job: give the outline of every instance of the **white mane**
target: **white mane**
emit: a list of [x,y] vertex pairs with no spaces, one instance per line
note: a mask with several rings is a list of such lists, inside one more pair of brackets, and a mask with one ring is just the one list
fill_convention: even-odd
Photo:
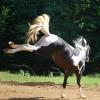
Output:
[[74,40],[73,41],[76,48],[80,48],[83,49],[84,47],[82,44],[83,41],[86,46],[87,44],[86,38],[85,40],[82,36]]

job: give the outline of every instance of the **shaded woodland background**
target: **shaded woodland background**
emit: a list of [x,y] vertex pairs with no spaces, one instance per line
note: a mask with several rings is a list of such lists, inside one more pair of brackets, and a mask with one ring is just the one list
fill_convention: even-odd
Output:
[[51,18],[50,23],[50,32],[54,34],[56,34],[61,37],[67,42],[72,45],[73,45],[73,39],[74,39],[81,35],[82,36],[86,38],[89,43],[91,47],[90,58],[90,62],[86,64],[86,69],[84,73],[85,74],[96,72],[100,73],[100,1],[98,0],[0,0],[0,70],[8,70],[12,69],[15,70],[14,68],[14,64],[23,64],[28,66],[32,68],[35,74],[45,74],[51,72],[58,72],[58,69],[55,69],[55,65],[56,66],[50,58],[51,57],[46,57],[37,55],[27,52],[22,52],[16,53],[12,55],[4,54],[3,49],[9,47],[8,45],[8,41],[13,41],[16,43],[20,43],[20,44],[24,43],[25,37],[26,34],[29,26],[28,27],[28,22],[30,22],[37,16],[41,14],[45,13],[49,14]]

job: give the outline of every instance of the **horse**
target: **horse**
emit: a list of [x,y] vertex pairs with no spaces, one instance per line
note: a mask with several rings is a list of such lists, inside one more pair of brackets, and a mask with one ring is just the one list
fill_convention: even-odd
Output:
[[80,82],[83,69],[85,69],[85,62],[89,60],[89,57],[90,47],[85,38],[81,37],[80,37],[75,40],[74,41],[74,46],[72,46],[68,43],[58,36],[53,34],[52,34],[48,36],[44,36],[40,39],[41,40],[34,45],[26,44],[16,44],[11,41],[9,42],[9,46],[13,49],[5,49],[4,52],[9,53],[13,53],[21,51],[30,51],[31,53],[42,54],[46,55],[48,56],[49,54],[57,66],[61,68],[64,72],[63,90],[63,91],[61,95],[61,97],[65,97],[64,91],[66,87],[67,81],[69,74],[73,72],[74,73],[76,74],[77,83],[80,91],[80,95],[82,98],[86,98],[86,97],[83,93],[82,91]]

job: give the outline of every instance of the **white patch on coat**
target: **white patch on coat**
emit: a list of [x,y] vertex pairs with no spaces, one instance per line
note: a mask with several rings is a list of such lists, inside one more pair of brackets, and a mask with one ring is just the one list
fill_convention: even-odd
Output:
[[[73,64],[74,66],[77,66],[82,58],[83,59],[85,55],[85,49],[82,48],[82,49],[79,49],[80,53],[78,56],[76,56],[74,55],[72,56]],[[83,50],[82,50],[83,49]]]
[[52,34],[48,35],[50,36],[44,36],[34,45],[37,46],[47,46],[53,43],[57,40],[58,40],[58,37],[56,35]]

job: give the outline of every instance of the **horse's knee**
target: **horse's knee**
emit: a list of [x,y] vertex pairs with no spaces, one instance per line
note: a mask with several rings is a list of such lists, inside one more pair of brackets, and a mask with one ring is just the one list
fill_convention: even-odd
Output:
[[77,80],[77,83],[80,88],[81,86],[80,82],[81,78],[81,75],[78,70],[77,72],[75,72]]

